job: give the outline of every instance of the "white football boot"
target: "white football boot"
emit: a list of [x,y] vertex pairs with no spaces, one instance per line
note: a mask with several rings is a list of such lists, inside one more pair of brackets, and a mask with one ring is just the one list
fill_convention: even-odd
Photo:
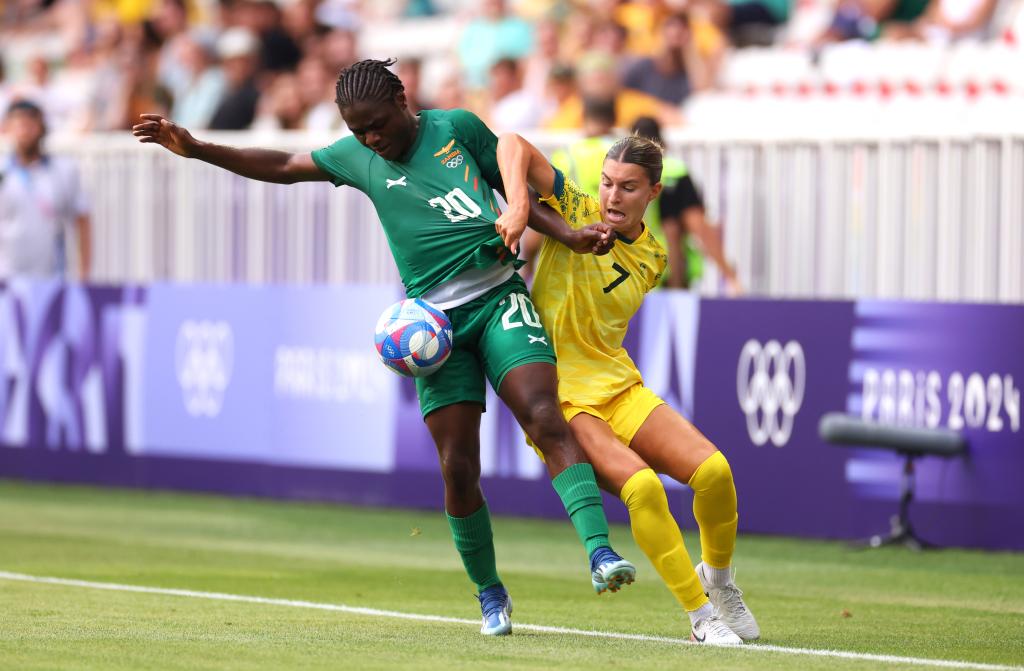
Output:
[[729,629],[745,641],[750,641],[758,639],[760,635],[760,629],[753,615],[742,599],[742,592],[734,583],[735,569],[732,569],[729,582],[725,586],[713,585],[705,575],[703,561],[696,568],[698,576],[707,595],[716,612],[722,619]]
[[742,639],[728,627],[717,613],[698,621],[691,626],[691,640],[699,644],[719,646],[735,646],[742,645]]

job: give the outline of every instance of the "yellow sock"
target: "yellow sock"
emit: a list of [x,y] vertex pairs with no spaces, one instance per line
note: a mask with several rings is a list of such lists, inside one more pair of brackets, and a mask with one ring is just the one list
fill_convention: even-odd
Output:
[[700,530],[702,557],[703,562],[713,568],[726,568],[731,565],[735,544],[738,519],[737,510],[737,497],[730,466],[721,452],[716,452],[698,467],[688,484],[694,492],[693,511]]
[[669,509],[664,487],[653,469],[644,469],[632,475],[622,488],[620,498],[628,507],[633,537],[639,546],[649,559],[669,589],[686,610],[694,611],[708,602],[683,541],[681,532]]

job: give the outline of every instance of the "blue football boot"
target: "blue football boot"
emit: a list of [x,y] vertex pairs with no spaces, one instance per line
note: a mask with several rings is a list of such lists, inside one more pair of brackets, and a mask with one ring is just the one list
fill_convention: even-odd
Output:
[[482,621],[481,634],[490,636],[507,635],[511,633],[511,627],[512,600],[506,589],[501,584],[484,589],[477,597],[480,602],[482,614]]
[[624,586],[635,582],[636,569],[634,565],[621,557],[610,548],[603,547],[595,550],[591,557],[592,584],[597,594],[601,594],[607,591],[616,592]]

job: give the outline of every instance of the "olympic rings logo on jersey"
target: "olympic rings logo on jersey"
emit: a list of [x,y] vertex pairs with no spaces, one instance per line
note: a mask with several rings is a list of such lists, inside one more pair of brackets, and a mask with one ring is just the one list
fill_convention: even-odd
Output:
[[224,321],[201,321],[185,320],[178,329],[175,357],[177,378],[182,390],[185,408],[190,416],[215,418],[220,413],[224,395],[232,377],[234,348],[232,328]]
[[464,161],[464,154],[458,153],[444,164],[449,168],[456,168],[462,165]]
[[792,434],[794,419],[802,404],[806,385],[806,364],[803,349],[797,341],[789,341],[784,347],[776,340],[770,340],[762,346],[759,341],[752,339],[746,342],[740,353],[737,370],[737,395],[740,407],[746,417],[748,433],[754,445],[764,445],[770,440],[777,448],[787,444]]

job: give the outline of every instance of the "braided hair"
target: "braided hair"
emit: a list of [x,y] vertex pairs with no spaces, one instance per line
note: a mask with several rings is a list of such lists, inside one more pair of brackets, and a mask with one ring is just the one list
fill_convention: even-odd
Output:
[[384,102],[393,100],[397,94],[404,92],[402,81],[388,69],[397,62],[392,58],[385,60],[376,60],[370,59],[359,61],[341,71],[336,86],[336,103],[341,110],[361,101]]

